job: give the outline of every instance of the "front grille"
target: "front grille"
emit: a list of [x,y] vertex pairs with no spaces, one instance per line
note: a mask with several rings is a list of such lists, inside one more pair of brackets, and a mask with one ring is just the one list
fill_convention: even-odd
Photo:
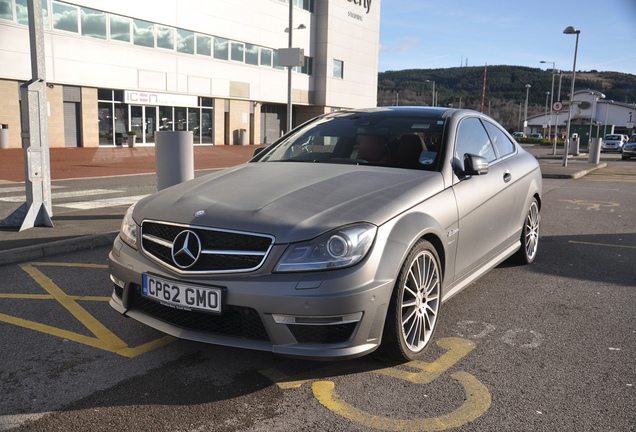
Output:
[[152,317],[184,329],[198,331],[213,334],[262,341],[269,341],[268,337],[259,315],[254,309],[234,306],[226,306],[220,315],[202,312],[181,310],[168,307],[142,296],[140,285],[131,285],[129,292],[129,308],[138,310]]
[[303,325],[291,324],[287,326],[291,332],[298,343],[321,343],[325,344],[332,343],[342,343],[347,341],[350,339],[357,324],[358,323],[351,323],[332,325]]
[[[144,221],[141,230],[141,242],[144,252],[156,260],[179,272],[195,274],[222,272],[237,272],[254,270],[261,266],[265,260],[274,242],[274,237],[266,235],[232,231],[193,226],[179,225],[153,221]],[[178,236],[186,230],[196,235],[200,244],[201,253],[192,259],[193,263],[184,264],[175,262],[173,255],[173,246]],[[196,250],[191,252],[195,254]]]

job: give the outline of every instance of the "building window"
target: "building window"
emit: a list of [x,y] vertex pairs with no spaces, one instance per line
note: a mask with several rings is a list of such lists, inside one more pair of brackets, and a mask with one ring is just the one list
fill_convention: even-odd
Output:
[[194,54],[194,32],[181,29],[177,29],[177,51],[181,53],[190,54]]
[[196,36],[196,52],[200,55],[211,56],[211,38],[212,37],[198,34]]
[[254,65],[258,65],[259,58],[258,53],[258,46],[249,44],[245,44],[245,63],[247,64]]
[[78,8],[55,3],[53,3],[53,27],[54,29],[78,33]]
[[312,75],[313,73],[313,58],[311,57],[307,57],[307,55],[304,59],[304,64],[301,69],[301,72],[308,75]]
[[0,19],[3,19],[13,21],[13,16],[12,1],[10,0],[0,0]]
[[265,66],[270,67],[272,66],[272,50],[264,48],[260,48],[260,62],[261,66]]
[[222,60],[228,60],[229,56],[228,40],[224,38],[214,37],[214,58]]
[[284,70],[285,68],[284,66],[280,66],[278,63],[278,50],[273,50],[273,67],[276,69],[280,70]]
[[135,45],[147,47],[154,48],[154,24],[143,20],[133,19],[133,42]]
[[126,42],[130,42],[130,19],[114,15],[110,15],[110,38],[113,40],[123,41]]
[[156,25],[157,41],[157,47],[172,50],[174,50],[174,30],[173,28]]
[[106,31],[106,14],[103,12],[86,8],[81,8],[81,27],[82,35],[85,36],[101,39],[106,39],[107,36]]
[[344,65],[343,61],[334,59],[333,66],[333,77],[336,78],[343,79],[344,69]]
[[235,61],[244,62],[244,44],[237,42],[231,42],[231,60]]

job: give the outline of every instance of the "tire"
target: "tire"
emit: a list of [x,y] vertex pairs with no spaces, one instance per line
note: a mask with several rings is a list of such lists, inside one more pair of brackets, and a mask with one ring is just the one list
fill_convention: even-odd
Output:
[[531,264],[535,259],[537,254],[539,237],[540,213],[538,202],[534,197],[531,202],[527,213],[524,222],[521,235],[521,247],[516,255],[516,260],[522,264]]
[[440,262],[438,255],[432,244],[424,240],[420,240],[410,251],[401,269],[392,294],[384,330],[382,346],[380,352],[394,360],[403,361],[415,360],[421,356],[424,350],[431,340],[437,323],[441,301],[442,277]]

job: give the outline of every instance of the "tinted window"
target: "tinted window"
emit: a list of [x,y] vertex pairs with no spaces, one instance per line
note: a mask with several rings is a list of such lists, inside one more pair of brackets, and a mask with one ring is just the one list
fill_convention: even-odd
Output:
[[500,157],[507,155],[513,152],[515,148],[514,145],[503,131],[493,124],[488,122],[484,122],[484,123],[492,141]]
[[113,15],[110,15],[110,39],[116,40],[130,42],[130,19]]
[[158,26],[156,27],[157,37],[157,47],[161,48],[170,49],[174,49],[174,29],[168,27]]
[[483,157],[490,162],[496,159],[494,150],[489,137],[480,120],[474,117],[462,120],[459,126],[456,139],[456,151],[455,155],[458,163],[462,170],[464,169],[464,158],[465,154],[471,154]]
[[106,14],[103,12],[86,8],[80,8],[81,14],[82,35],[102,39],[106,39]]
[[146,21],[134,19],[133,22],[133,37],[134,35],[133,44],[146,47],[154,47],[154,24]]
[[72,7],[55,3],[53,3],[53,25],[54,29],[63,30],[71,32],[78,33],[78,11],[77,7]]
[[196,50],[199,55],[211,56],[211,37],[197,34],[196,39],[197,48]]
[[177,29],[177,51],[181,53],[194,54],[194,34],[193,32],[181,29]]

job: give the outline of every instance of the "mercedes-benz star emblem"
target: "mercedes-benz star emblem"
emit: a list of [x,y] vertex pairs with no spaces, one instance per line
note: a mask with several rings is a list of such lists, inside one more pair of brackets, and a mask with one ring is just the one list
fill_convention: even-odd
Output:
[[173,243],[172,250],[172,258],[174,262],[179,268],[186,269],[194,265],[197,261],[201,252],[201,242],[198,236],[195,232],[189,230],[185,230],[178,234]]

